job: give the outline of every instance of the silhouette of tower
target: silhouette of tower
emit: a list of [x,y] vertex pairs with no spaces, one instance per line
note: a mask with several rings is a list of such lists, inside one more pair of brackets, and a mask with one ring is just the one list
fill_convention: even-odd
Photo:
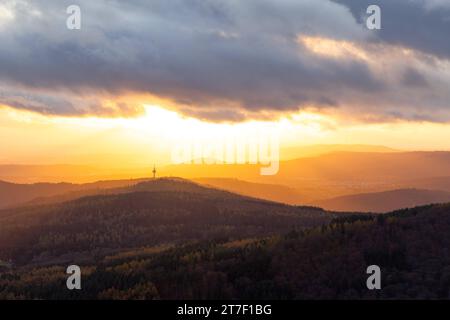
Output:
[[153,174],[153,179],[156,179],[156,167],[155,164],[152,172]]

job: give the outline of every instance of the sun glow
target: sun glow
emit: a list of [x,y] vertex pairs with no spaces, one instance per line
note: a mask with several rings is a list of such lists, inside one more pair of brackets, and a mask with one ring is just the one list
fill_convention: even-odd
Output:
[[[199,143],[210,143],[216,140],[224,140],[231,137],[235,139],[255,139],[263,133],[272,132],[279,132],[281,141],[294,142],[304,138],[319,137],[321,134],[324,117],[319,115],[306,112],[272,121],[259,121],[253,120],[240,123],[214,123],[184,116],[174,111],[163,108],[157,105],[144,105],[145,111],[143,115],[135,118],[104,118],[92,116],[86,117],[67,117],[42,115],[26,111],[19,111],[8,107],[0,108],[1,137],[15,136],[21,139],[13,143],[4,138],[3,145],[9,147],[9,154],[17,163],[18,152],[26,163],[45,162],[71,163],[88,159],[94,162],[106,160],[111,165],[133,165],[137,162],[142,163],[149,163],[153,161],[169,163],[171,148],[175,145],[184,142],[188,144]],[[116,164],[114,158],[127,159]]]
[[6,6],[2,4],[0,4],[0,27],[7,24],[8,23],[12,22],[15,18],[14,12],[11,10]]
[[[107,168],[142,168],[154,163],[161,165],[172,163],[171,153],[176,146],[185,143],[186,145],[207,144],[215,141],[221,142],[231,139],[238,141],[255,139],[268,132],[278,133],[281,149],[316,144],[379,144],[380,139],[390,142],[389,147],[403,149],[448,149],[448,143],[438,137],[448,136],[448,126],[443,125],[422,123],[418,128],[418,123],[372,124],[359,124],[344,123],[335,115],[317,111],[304,111],[283,116],[271,121],[258,121],[254,120],[238,123],[214,123],[184,116],[171,109],[167,109],[157,105],[146,104],[142,115],[134,118],[104,118],[96,116],[76,117],[51,116],[4,107],[0,107],[0,144],[5,151],[0,156],[0,163],[33,164],[51,164],[60,163],[98,165]],[[419,127],[422,133],[413,143],[410,138],[412,132],[417,132]],[[282,153],[281,158],[290,156]],[[428,141],[436,141],[432,146]]]
[[329,57],[338,59],[351,57],[366,61],[370,59],[368,55],[364,50],[360,48],[354,43],[349,41],[337,40],[318,37],[300,36],[298,38],[298,42],[303,45],[309,50],[315,54]]

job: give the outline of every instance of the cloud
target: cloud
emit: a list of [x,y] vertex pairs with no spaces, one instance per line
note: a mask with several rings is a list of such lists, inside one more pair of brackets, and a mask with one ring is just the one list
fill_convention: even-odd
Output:
[[372,40],[394,45],[398,45],[421,51],[441,58],[450,59],[450,41],[447,40],[450,27],[450,1],[446,0],[332,0],[338,3],[347,6],[358,21],[363,24],[366,14],[366,9],[369,5],[374,4],[379,5],[382,11],[382,28]]
[[[250,118],[264,118],[309,107],[338,110],[355,115],[375,114],[381,117],[390,116],[415,119],[423,113],[433,120],[430,110],[446,111],[449,96],[443,88],[450,83],[448,75],[449,67],[441,62],[450,57],[449,41],[441,41],[439,27],[446,26],[445,13],[415,1],[393,1],[383,9],[383,30],[377,34],[365,29],[360,15],[364,1],[292,0],[185,0],[76,1],[82,10],[82,30],[67,30],[65,9],[74,1],[5,0],[3,5],[14,18],[0,28],[0,104],[47,114],[61,115],[136,116],[143,112],[139,105],[127,101],[126,97],[132,95],[150,95],[170,102],[171,106],[188,115],[213,121],[240,121]],[[314,43],[305,43],[298,39],[324,39],[342,47],[344,54],[332,56],[313,50]],[[417,36],[403,25],[410,18],[424,17],[423,38]],[[398,51],[398,47],[412,48],[410,59],[390,53]],[[387,59],[384,65],[373,61],[374,49]],[[368,60],[347,50],[351,47],[372,59]],[[401,11],[403,21],[393,21],[391,15]],[[414,65],[405,65],[405,60]]]
[[47,115],[64,116],[70,117],[90,115],[105,117],[133,117],[142,115],[146,112],[143,106],[134,102],[131,103],[123,98],[83,94],[77,96],[71,93],[41,91],[33,88],[24,89],[19,89],[14,87],[0,86],[0,106],[3,105],[18,109],[36,112]]
[[427,9],[432,10],[438,10],[443,8],[445,9],[449,9],[450,7],[450,2],[446,0],[416,0],[426,7]]

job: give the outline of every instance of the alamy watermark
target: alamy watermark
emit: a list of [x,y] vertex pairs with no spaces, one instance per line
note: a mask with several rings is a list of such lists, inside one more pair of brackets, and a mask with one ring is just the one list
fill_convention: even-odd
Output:
[[370,275],[366,281],[366,285],[369,290],[380,290],[381,288],[381,268],[377,265],[372,265],[368,267],[367,268],[366,273]]
[[81,290],[81,268],[76,265],[72,265],[67,268],[66,273],[70,275],[67,280],[66,283],[67,289],[72,290]]
[[246,136],[239,133],[211,138],[210,140],[179,142],[172,150],[172,164],[196,164],[200,165],[229,164],[246,165],[244,164],[261,165],[260,174],[265,176],[276,175],[279,170],[280,150],[279,133],[277,129],[274,130],[262,130]]
[[381,28],[381,8],[377,5],[371,5],[367,8],[366,12],[369,16],[367,18],[366,23],[366,27],[370,30],[380,30]]
[[[368,16],[366,20],[366,27],[370,30],[381,30],[381,10],[380,6],[376,5],[371,5],[367,8],[366,12]],[[67,7],[66,12],[69,15],[66,20],[66,25],[69,30],[81,30],[81,8],[77,5],[73,4]]]
[[80,30],[81,28],[81,8],[77,5],[71,5],[67,7],[66,12],[69,15],[66,20],[66,25],[69,30]]

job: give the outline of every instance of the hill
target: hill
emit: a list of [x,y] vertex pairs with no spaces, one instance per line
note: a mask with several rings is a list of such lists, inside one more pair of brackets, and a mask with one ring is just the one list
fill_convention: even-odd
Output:
[[[134,179],[132,180],[114,180],[100,181],[92,183],[79,184],[63,183],[51,184],[53,183],[19,184],[4,182],[0,181],[0,209],[28,205],[46,204],[64,202],[87,196],[120,193],[127,191],[118,189],[135,185],[141,182],[149,181],[152,179]],[[273,184],[254,183],[236,179],[216,178],[199,178],[191,180],[200,184],[214,188],[218,188],[227,191],[256,198],[294,205],[298,205],[307,203],[309,199],[301,195],[294,189],[286,186]]]
[[288,161],[280,161],[279,172],[273,176],[260,176],[261,165],[235,165],[231,164],[223,165],[203,165],[189,164],[168,166],[160,169],[160,174],[179,176],[194,179],[199,177],[210,178],[224,178],[233,179],[237,177],[241,180],[258,183],[283,185],[295,189],[295,192],[312,201],[353,194],[378,192],[395,189],[416,188],[441,190],[442,188],[430,186],[424,187],[411,184],[418,180],[450,176],[450,152],[335,152],[312,157],[305,157]]
[[[102,181],[91,183],[77,185],[71,184],[41,184],[27,185],[9,184],[10,187],[0,191],[0,198],[4,197],[9,200],[4,202],[5,207],[46,204],[57,203],[64,202],[87,196],[113,194],[128,192],[128,187],[132,186],[145,181],[152,181],[152,179],[137,179],[135,180],[120,180]],[[236,179],[216,178],[200,178],[190,180],[207,187],[219,189],[255,198],[295,205],[307,203],[308,199],[302,196],[292,188],[281,185],[254,183]],[[21,188],[26,189],[26,187],[36,189],[36,192],[30,193],[20,192],[20,199],[8,198],[8,194],[16,195],[14,192]],[[58,188],[59,185],[64,185],[66,188]],[[42,190],[39,186],[45,186]],[[172,180],[177,178],[166,178]],[[163,186],[160,183],[159,187]],[[2,205],[0,203],[0,210]]]
[[[372,182],[379,181],[396,182],[414,179],[419,179],[446,176],[450,176],[450,152],[335,152],[327,154],[280,162],[280,172],[275,176],[261,177],[259,169],[261,165],[225,165],[221,164],[215,165],[175,165],[161,168],[162,174],[172,174],[178,176],[196,178],[200,177],[233,178],[238,177],[245,180],[256,181],[270,180],[275,181],[281,180],[293,182],[314,180],[335,181],[368,181]],[[413,171],[415,176],[410,176]]]
[[78,177],[84,177],[95,176],[99,171],[99,169],[90,166],[72,165],[60,164],[62,165],[16,165],[13,164],[9,165],[0,165],[0,180],[11,181],[18,183],[47,182],[54,182],[78,180]]
[[111,194],[86,197],[63,203],[37,205],[0,211],[0,260],[12,259],[16,264],[39,263],[47,263],[51,261],[69,261],[77,257],[82,260],[134,247],[222,238],[238,239],[248,237],[259,237],[299,228],[321,225],[330,221],[331,215],[322,210],[308,207],[297,207],[246,197],[223,191],[206,187],[181,179],[160,179],[153,181],[140,183],[134,186],[109,190]]
[[0,181],[0,209],[22,205],[39,198],[56,198],[60,195],[66,195],[68,199],[74,199],[79,196],[95,194],[103,190],[134,185],[140,182],[146,181],[146,179],[137,179],[133,180],[120,180],[100,181],[92,183],[79,184],[65,183],[49,183],[19,184]]
[[[0,273],[0,298],[55,299],[448,299],[450,284],[450,205],[436,205],[404,210],[385,215],[371,216],[353,216],[335,219],[332,223],[317,228],[260,239],[253,238],[237,241],[218,240],[173,247],[148,247],[125,251],[83,264],[83,291],[69,292],[63,284],[66,276],[64,265],[57,265],[11,270]],[[381,269],[381,290],[369,291],[366,286],[366,267],[377,264]]]
[[243,195],[284,203],[295,205],[308,202],[308,199],[301,195],[294,189],[286,186],[273,184],[259,183],[249,182],[237,179],[219,178],[198,178],[192,180],[204,185],[207,185]]
[[69,192],[75,189],[74,185],[65,183],[55,184],[51,184],[43,183],[30,185],[10,183],[2,181],[0,181],[0,209],[5,208],[16,205],[25,203],[35,198],[45,196],[53,196],[62,193]]
[[300,158],[315,157],[327,154],[338,152],[360,152],[369,153],[373,152],[378,153],[382,153],[401,152],[398,150],[384,146],[378,145],[357,145],[351,144],[347,145],[343,144],[324,144],[322,145],[311,145],[299,147],[295,147],[285,148],[281,149],[281,160],[294,160]]
[[413,179],[402,182],[400,185],[414,188],[423,189],[428,189],[441,190],[450,192],[450,176],[439,176],[441,177],[436,177],[417,179]]
[[[349,151],[339,151],[287,161],[281,161],[279,174],[272,176],[260,176],[261,165],[172,165],[158,168],[158,176],[178,176],[190,179],[207,178],[216,180],[210,183],[217,187],[248,195],[294,204],[299,203],[294,200],[301,196],[300,203],[310,202],[330,198],[355,194],[381,192],[388,190],[413,188],[450,191],[449,179],[445,177],[450,177],[450,152],[398,152],[392,151],[374,152],[374,148],[369,152],[363,152],[364,148],[357,148],[359,152]],[[79,168],[79,178],[73,180],[68,174],[68,168],[63,168],[23,166],[14,166],[12,172],[15,178],[34,181],[38,178],[43,178],[39,181],[71,181],[80,179],[94,181],[101,172],[92,168]],[[115,174],[128,177],[140,176],[137,172],[151,172],[150,167],[146,170],[138,169]],[[240,183],[228,183],[237,177],[240,180],[261,185],[245,186]],[[0,166],[0,178],[10,173],[10,167]],[[272,190],[276,197],[271,196],[269,184],[287,187],[283,190],[276,186]],[[44,180],[50,173],[54,174],[50,180]],[[227,183],[216,179],[230,179]],[[340,150],[337,145],[336,150]]]
[[414,172],[414,179],[443,176],[450,174],[450,152],[405,152],[383,153],[343,152],[337,152],[317,157],[300,159],[284,162],[279,174],[283,177],[290,177],[308,179],[352,181],[350,180],[369,181],[378,181],[397,182],[403,179],[411,179],[411,173]]
[[80,184],[90,183],[101,180],[103,181],[116,180],[125,180],[142,178],[150,176],[153,167],[137,166],[126,168],[119,168],[100,165],[86,165],[64,164],[50,165],[6,164],[8,165],[0,164],[0,180],[22,184],[40,183],[44,182],[49,183],[59,183],[63,181],[71,183]]
[[328,210],[350,212],[371,212],[384,213],[403,208],[410,208],[418,206],[430,204],[445,203],[450,202],[450,192],[434,190],[408,189],[399,189],[401,190],[396,190],[374,193],[358,194],[333,198],[314,202],[313,204]]

